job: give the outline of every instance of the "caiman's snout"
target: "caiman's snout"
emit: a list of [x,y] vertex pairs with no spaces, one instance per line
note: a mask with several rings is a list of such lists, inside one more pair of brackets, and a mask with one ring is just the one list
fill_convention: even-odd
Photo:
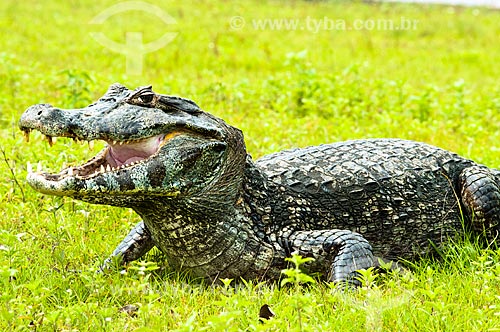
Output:
[[60,110],[55,109],[52,105],[48,104],[37,104],[28,108],[22,115],[20,121],[20,126],[22,130],[24,126],[25,127],[29,128],[33,126],[34,123],[39,123],[49,121],[54,118],[59,119],[60,117]]
[[22,114],[19,124],[20,129],[29,137],[29,132],[34,129],[43,133],[47,136],[66,136],[62,134],[68,132],[68,120],[65,115],[63,110],[56,108],[49,104],[38,104],[30,107]]

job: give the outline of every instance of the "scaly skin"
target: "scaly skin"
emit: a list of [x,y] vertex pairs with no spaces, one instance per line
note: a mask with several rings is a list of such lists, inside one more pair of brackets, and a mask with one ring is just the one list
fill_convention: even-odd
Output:
[[99,101],[83,109],[63,110],[47,105],[32,105],[22,116],[19,124],[22,131],[37,130],[50,137],[61,136],[84,140],[104,139],[109,145],[95,157],[81,166],[67,168],[56,174],[29,171],[28,182],[33,188],[45,194],[68,196],[92,203],[131,207],[143,218],[111,255],[118,256],[124,263],[137,259],[155,246],[164,252],[173,268],[213,280],[218,278],[277,279],[285,265],[284,258],[295,252],[316,259],[306,267],[332,281],[355,281],[356,270],[376,265],[375,256],[390,260],[413,259],[465,231],[481,234],[492,242],[499,230],[500,212],[499,172],[478,164],[447,151],[421,143],[394,139],[359,140],[286,151],[266,156],[254,162],[247,153],[241,131],[200,109],[193,101],[156,94],[148,87],[129,90],[115,83]]

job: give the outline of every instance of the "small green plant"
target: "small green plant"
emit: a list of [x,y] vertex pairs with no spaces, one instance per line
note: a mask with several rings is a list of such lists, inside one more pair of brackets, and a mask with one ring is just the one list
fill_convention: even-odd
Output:
[[302,286],[308,284],[315,284],[315,279],[305,273],[301,270],[301,266],[309,262],[314,261],[314,259],[310,257],[303,257],[298,254],[294,253],[285,260],[293,264],[290,268],[282,270],[282,272],[286,277],[281,280],[281,286],[291,285],[293,293],[292,301],[297,315],[297,323],[300,331],[303,331],[305,323],[303,317],[304,313],[312,312],[312,307],[311,294],[307,292],[304,292]]
[[150,277],[152,272],[157,270],[160,268],[157,264],[156,262],[146,261],[133,261],[129,267],[129,270],[134,271],[136,271],[139,276],[144,279],[149,279]]
[[302,271],[301,266],[309,262],[315,261],[313,257],[303,257],[299,254],[293,253],[291,257],[284,258],[285,260],[293,264],[290,268],[282,270],[282,274],[287,276],[281,280],[281,285],[282,287],[286,285],[290,284],[296,287],[300,286],[300,285],[309,283],[314,284],[315,282],[314,278],[313,278]]
[[62,75],[66,77],[67,83],[59,87],[59,90],[63,93],[64,99],[63,101],[64,107],[71,108],[75,108],[85,106],[92,102],[91,94],[94,80],[89,73],[83,71],[71,70],[68,69],[61,72],[61,76]]
[[366,288],[370,288],[375,286],[375,282],[379,275],[376,273],[374,268],[370,266],[370,268],[357,271],[359,275],[357,278],[361,282],[362,286]]

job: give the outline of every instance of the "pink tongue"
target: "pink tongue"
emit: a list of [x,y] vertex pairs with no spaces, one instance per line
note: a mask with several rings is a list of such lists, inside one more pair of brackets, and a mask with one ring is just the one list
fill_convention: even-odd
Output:
[[134,143],[125,144],[121,145],[117,144],[110,144],[110,149],[107,158],[109,164],[114,167],[128,164],[132,162],[136,162],[147,158],[157,152],[159,144],[163,140],[164,135],[159,135],[154,137],[153,137]]

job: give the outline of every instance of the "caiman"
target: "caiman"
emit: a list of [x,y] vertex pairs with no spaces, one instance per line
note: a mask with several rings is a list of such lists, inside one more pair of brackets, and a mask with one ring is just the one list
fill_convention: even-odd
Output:
[[53,137],[67,137],[82,141],[103,140],[108,145],[94,157],[81,165],[67,167],[56,173],[28,170],[27,181],[36,190],[45,194],[65,196],[92,203],[132,208],[142,218],[110,256],[125,263],[138,259],[155,246],[164,253],[171,268],[212,280],[219,278],[279,279],[281,271],[286,265],[285,258],[294,253],[314,258],[305,268],[329,281],[356,283],[356,271],[376,265],[379,258],[392,261],[411,260],[438,248],[448,239],[470,233],[494,242],[500,227],[500,172],[436,147],[417,142],[397,139],[363,139],[282,151],[254,161],[247,153],[242,132],[203,110],[195,103],[187,99],[154,93],[150,86],[130,90],[119,84],[113,84],[101,99],[85,108],[66,110],[43,104],[31,106],[22,115],[18,126],[29,136],[31,130],[40,131],[51,143]]

